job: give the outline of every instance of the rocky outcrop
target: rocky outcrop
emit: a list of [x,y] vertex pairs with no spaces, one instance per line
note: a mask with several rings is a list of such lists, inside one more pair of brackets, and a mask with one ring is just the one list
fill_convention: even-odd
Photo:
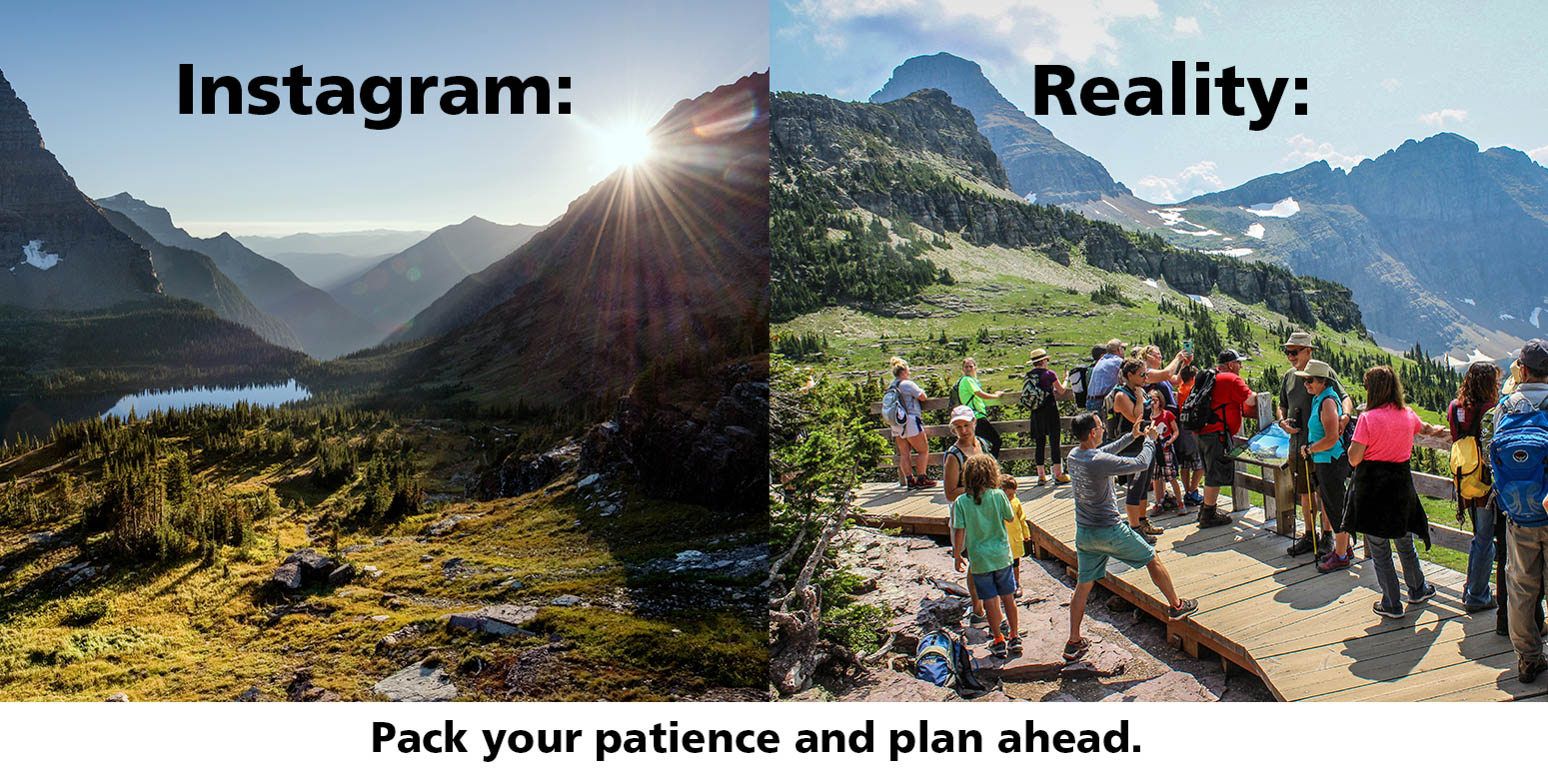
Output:
[[1057,139],[1052,133],[1005,98],[988,80],[977,63],[944,52],[911,58],[894,69],[888,82],[869,99],[874,103],[893,102],[925,89],[941,89],[956,104],[970,111],[980,132],[989,142],[1008,176],[1008,188],[1041,204],[1064,204],[1129,193],[1129,189],[1114,180],[1100,162]]
[[355,576],[355,568],[351,564],[341,563],[310,548],[304,548],[291,553],[272,574],[269,584],[281,590],[295,591],[309,584],[336,586],[347,582]]
[[634,395],[621,400],[614,420],[594,427],[584,440],[581,466],[586,470],[628,469],[637,479],[647,494],[736,512],[764,507],[767,471],[769,386],[765,375],[744,362],[721,370],[710,381],[718,388],[714,398],[695,405],[646,400]]
[[111,226],[47,149],[27,107],[0,72],[0,303],[39,309],[85,310],[156,297],[161,289],[148,252]]
[[458,690],[440,665],[423,662],[411,665],[376,683],[373,687],[374,692],[390,701],[399,702],[427,702],[450,701],[457,697]]
[[565,472],[574,468],[583,449],[578,442],[567,441],[552,449],[536,454],[508,455],[492,467],[478,471],[465,485],[467,498],[479,500],[487,500],[515,496],[536,490],[549,483]]

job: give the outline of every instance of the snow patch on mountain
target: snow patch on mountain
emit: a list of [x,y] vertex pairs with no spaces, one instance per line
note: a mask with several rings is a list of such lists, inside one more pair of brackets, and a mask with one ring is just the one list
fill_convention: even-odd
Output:
[[1213,249],[1203,250],[1204,253],[1215,255],[1220,255],[1237,258],[1244,257],[1253,253],[1254,248],[1228,248],[1224,249]]
[[1529,317],[1529,321],[1534,327],[1539,328],[1541,327],[1539,323],[1539,316],[1542,310],[1542,307],[1535,307]]
[[1200,304],[1210,309],[1214,309],[1213,303],[1208,297],[1199,295],[1187,294],[1187,297],[1191,300]]
[[1248,227],[1244,234],[1249,237],[1257,239],[1263,239],[1266,231],[1265,226],[1260,223],[1254,223]]
[[[42,248],[43,242],[39,240],[30,240],[22,249],[24,258],[23,262],[31,265],[41,270],[48,270],[59,263],[60,259],[57,254],[44,252]],[[12,267],[13,272],[15,267]]]
[[1468,297],[1461,300],[1465,303],[1469,305],[1476,306],[1476,300],[1470,297]]
[[1154,288],[1158,288],[1158,282],[1154,279],[1148,278],[1144,280],[1144,284],[1148,285],[1150,287]]
[[1272,217],[1287,218],[1299,212],[1301,207],[1291,196],[1284,199],[1270,203],[1258,203],[1244,209],[1251,214],[1261,217]]

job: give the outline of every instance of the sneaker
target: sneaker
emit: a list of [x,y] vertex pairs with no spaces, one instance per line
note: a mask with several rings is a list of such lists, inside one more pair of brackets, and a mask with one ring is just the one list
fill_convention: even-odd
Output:
[[1463,605],[1468,613],[1475,613],[1495,609],[1499,606],[1496,599],[1492,598],[1483,604],[1469,604]]
[[1313,533],[1308,532],[1301,535],[1287,550],[1288,555],[1293,557],[1302,555],[1313,551],[1316,547]]
[[991,655],[996,658],[1005,659],[1008,654],[1006,641],[1002,638],[996,638],[991,644],[989,650]]
[[908,476],[906,480],[905,487],[908,490],[912,491],[918,488],[916,476]]
[[1089,641],[1083,638],[1076,642],[1067,642],[1063,650],[1062,655],[1065,662],[1072,662],[1077,660],[1086,653],[1089,647]]
[[969,626],[978,626],[986,623],[987,619],[986,615],[978,613],[970,613],[968,617]]
[[999,628],[1002,635],[1010,635],[1011,630],[1010,626],[1007,620],[1003,620]]
[[1352,565],[1352,552],[1342,556],[1330,551],[1318,562],[1317,567],[1319,573],[1328,573],[1347,568]]
[[920,489],[925,489],[934,487],[939,483],[935,480],[931,479],[927,476],[922,476],[918,478],[916,486]]
[[1164,530],[1151,523],[1148,517],[1142,517],[1136,531],[1146,535],[1158,535],[1163,534]]
[[1196,506],[1201,506],[1205,503],[1202,494],[1196,490],[1185,494],[1183,500],[1185,504]]
[[1053,480],[1055,485],[1066,484],[1070,483],[1071,479],[1067,474],[1061,473],[1056,475]]
[[1049,482],[1048,478],[1041,475],[1035,485],[1041,487],[1043,486],[1047,486]]
[[1198,609],[1198,604],[1196,600],[1190,599],[1180,599],[1179,604],[1175,607],[1170,607],[1168,611],[1168,619],[1172,621],[1178,621],[1188,617]]
[[1232,523],[1233,519],[1228,515],[1222,514],[1214,507],[1205,505],[1201,508],[1198,520],[1198,526],[1201,528],[1209,528],[1228,525]]
[[1164,511],[1161,505],[1157,503],[1149,512],[1146,517],[1147,521],[1149,517],[1156,517],[1158,518],[1163,515]]
[[[1518,671],[1521,682],[1529,684],[1535,682],[1538,676],[1548,669],[1548,663],[1541,659],[1528,659],[1524,657],[1518,657]],[[1066,653],[1070,652],[1067,645]],[[1069,660],[1068,655],[1065,660]]]
[[1382,600],[1378,599],[1373,604],[1373,612],[1384,617],[1394,619],[1400,619],[1405,616],[1405,612],[1400,609],[1396,611],[1386,607],[1382,604]]
[[1334,547],[1334,537],[1331,532],[1323,531],[1317,541],[1317,555],[1322,556],[1331,553]]
[[1013,636],[1008,641],[1007,647],[1009,655],[1016,656],[1020,656],[1023,652],[1023,648],[1022,639],[1018,636]]
[[1423,603],[1433,598],[1437,595],[1437,589],[1433,584],[1427,583],[1425,590],[1418,595],[1410,594],[1408,601],[1410,605]]

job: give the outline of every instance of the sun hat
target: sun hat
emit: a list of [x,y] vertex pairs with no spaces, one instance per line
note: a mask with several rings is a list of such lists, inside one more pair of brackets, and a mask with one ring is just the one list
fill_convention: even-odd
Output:
[[1045,348],[1037,348],[1030,351],[1029,359],[1026,364],[1032,364],[1048,358]]
[[1290,347],[1306,347],[1313,348],[1316,346],[1314,337],[1309,333],[1302,331],[1293,331],[1283,346]]
[[1303,379],[1311,377],[1321,378],[1325,380],[1333,378],[1333,371],[1329,364],[1323,361],[1313,359],[1308,362],[1305,368],[1295,371],[1295,374]]

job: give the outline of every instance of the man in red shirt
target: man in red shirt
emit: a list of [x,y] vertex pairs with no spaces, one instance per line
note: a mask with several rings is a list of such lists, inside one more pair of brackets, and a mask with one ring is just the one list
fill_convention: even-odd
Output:
[[1221,352],[1217,360],[1217,372],[1211,393],[1212,421],[1197,433],[1198,444],[1205,470],[1203,504],[1197,521],[1201,528],[1227,525],[1232,522],[1231,516],[1218,513],[1216,506],[1221,486],[1232,485],[1234,466],[1230,456],[1234,436],[1240,430],[1244,411],[1256,411],[1256,395],[1239,376],[1244,358],[1235,351],[1227,349]]

